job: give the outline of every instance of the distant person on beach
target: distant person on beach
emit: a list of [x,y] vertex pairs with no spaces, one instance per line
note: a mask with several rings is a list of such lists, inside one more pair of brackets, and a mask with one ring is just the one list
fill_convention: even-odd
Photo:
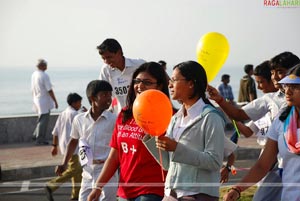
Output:
[[250,102],[256,99],[257,97],[257,95],[255,83],[254,79],[251,77],[253,74],[253,66],[252,64],[248,64],[244,66],[244,70],[246,74],[240,81],[240,85],[239,92],[238,102]]
[[221,78],[221,82],[223,82],[217,87],[220,94],[228,101],[233,104],[234,104],[234,98],[232,90],[232,88],[229,84],[230,80],[230,75],[226,74],[223,74]]
[[117,112],[120,112],[122,108],[126,105],[126,99],[128,92],[132,75],[135,70],[142,64],[146,62],[141,59],[132,59],[124,57],[122,48],[118,41],[114,39],[108,38],[101,43],[97,48],[99,53],[105,64],[102,66],[101,71],[99,77],[100,80],[106,80],[112,85],[113,89],[113,97],[117,97],[118,108]]
[[164,195],[164,175],[162,175],[161,168],[160,166],[148,151],[141,140],[146,134],[136,123],[134,119],[132,110],[135,99],[142,93],[147,90],[152,89],[160,90],[169,97],[168,83],[166,79],[165,72],[157,62],[147,62],[138,67],[133,74],[127,97],[127,104],[118,115],[115,128],[113,134],[110,145],[111,146],[110,153],[98,178],[93,191],[89,196],[88,201],[97,200],[110,177],[114,174],[119,171],[120,177],[118,187],[118,201],[161,201]]
[[[78,145],[79,147],[79,156],[81,165],[83,169],[81,186],[79,194],[79,201],[86,201],[89,194],[95,186],[96,179],[104,166],[104,163],[107,159],[109,152],[109,144],[115,124],[116,119],[116,115],[108,110],[111,104],[112,98],[112,86],[107,81],[101,80],[94,80],[89,83],[86,90],[86,94],[90,104],[91,104],[91,108],[87,112],[76,115],[72,123],[71,137],[66,150],[62,164],[56,167],[56,173],[61,176],[66,169],[69,161],[72,157]],[[110,184],[103,188],[103,194],[101,195],[100,200],[116,200],[116,194],[117,186],[114,184],[117,182],[118,178],[117,174],[112,174],[110,180]]]
[[[231,118],[237,121],[241,121],[248,120],[256,121],[260,119],[270,112],[271,119],[272,123],[277,114],[286,106],[286,102],[284,96],[284,89],[279,82],[282,78],[284,78],[289,70],[297,64],[300,63],[300,59],[297,56],[290,52],[284,52],[275,56],[270,60],[271,78],[274,85],[278,90],[278,91],[271,93],[266,93],[261,97],[247,104],[241,108],[238,108],[226,102],[223,97],[219,94],[217,90],[209,85],[207,90],[211,100],[212,99],[215,100],[225,113]],[[254,201],[263,200],[274,200],[273,198],[277,196],[280,197],[281,189],[280,185],[275,187],[273,186],[260,186],[258,190],[265,192],[259,195],[266,195],[260,199],[258,195],[256,200]],[[278,171],[274,170],[273,172],[277,172],[277,178],[279,182],[281,179],[279,175],[281,164],[272,164],[274,165],[273,169],[277,169]],[[268,192],[272,191],[274,192],[273,188],[276,188],[275,191],[277,193],[270,196]]]
[[38,60],[37,69],[31,76],[31,89],[33,97],[34,108],[38,115],[38,119],[36,127],[33,134],[33,139],[36,140],[36,145],[46,145],[50,144],[46,141],[47,130],[50,117],[50,111],[55,107],[57,110],[58,105],[50,80],[50,78],[46,72],[47,68],[47,62],[43,59]]
[[[81,108],[82,97],[76,93],[70,93],[67,98],[68,107],[58,116],[55,126],[52,132],[53,138],[52,148],[51,152],[52,156],[56,156],[58,152],[57,146],[59,146],[59,149],[62,155],[65,155],[68,143],[71,137],[70,136],[72,125],[73,120],[76,115]],[[54,201],[52,193],[60,187],[64,183],[70,180],[72,181],[72,187],[71,200],[78,200],[79,192],[80,188],[79,184],[81,183],[82,175],[82,169],[78,157],[77,150],[68,162],[68,165],[66,171],[64,171],[62,175],[52,179],[47,183],[45,188],[47,197],[49,201]]]

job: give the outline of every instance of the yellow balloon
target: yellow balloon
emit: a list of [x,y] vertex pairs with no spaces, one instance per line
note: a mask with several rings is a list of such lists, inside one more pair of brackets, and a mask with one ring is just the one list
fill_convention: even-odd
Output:
[[197,45],[197,61],[202,65],[206,72],[207,76],[208,82],[212,81],[216,76],[225,62],[228,56],[230,47],[228,42],[226,38],[223,34],[215,32],[209,32],[202,36]]

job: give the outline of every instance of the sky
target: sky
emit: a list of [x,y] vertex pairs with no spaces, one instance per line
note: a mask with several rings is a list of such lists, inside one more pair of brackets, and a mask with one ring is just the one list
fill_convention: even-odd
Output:
[[131,58],[142,58],[148,61],[165,60],[170,66],[188,60],[196,60],[196,47],[198,42],[203,35],[210,32],[219,32],[226,36],[230,46],[229,55],[223,67],[232,66],[239,68],[248,63],[256,65],[284,51],[290,51],[300,57],[300,8],[293,6],[288,7],[264,6],[264,0],[135,0],[5,0],[0,0],[0,69],[6,67],[32,67],[36,65],[38,58],[45,58],[48,62],[48,68],[101,66],[103,63],[96,49],[97,45],[107,38],[114,38],[118,40],[123,48],[124,55]]

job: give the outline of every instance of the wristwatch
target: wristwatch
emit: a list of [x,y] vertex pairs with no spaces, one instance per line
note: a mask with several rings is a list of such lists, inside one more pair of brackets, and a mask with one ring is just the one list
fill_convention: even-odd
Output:
[[228,164],[224,167],[229,171],[227,172],[231,172],[231,165],[228,165]]

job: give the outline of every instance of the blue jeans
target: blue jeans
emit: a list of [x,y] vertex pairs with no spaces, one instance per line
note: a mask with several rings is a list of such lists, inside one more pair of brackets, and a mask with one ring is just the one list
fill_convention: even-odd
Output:
[[118,200],[121,201],[160,201],[164,198],[158,195],[152,194],[143,194],[145,195],[141,195],[135,198],[126,199],[119,197]]

